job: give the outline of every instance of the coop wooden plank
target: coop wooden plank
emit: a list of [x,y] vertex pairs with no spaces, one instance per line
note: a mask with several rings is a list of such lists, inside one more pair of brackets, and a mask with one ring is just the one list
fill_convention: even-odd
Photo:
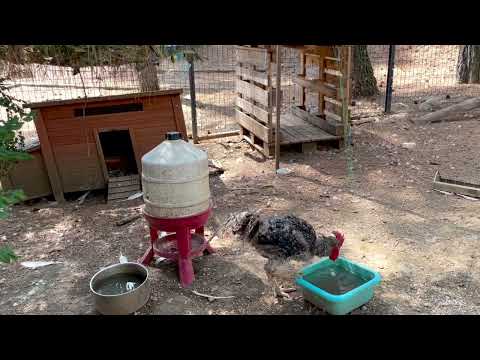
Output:
[[109,183],[118,182],[129,181],[136,180],[140,180],[139,175],[130,175],[126,176],[110,177],[109,178]]
[[325,116],[326,118],[330,118],[335,121],[340,122],[342,122],[342,117],[334,113],[328,111],[324,111]]
[[258,102],[267,107],[269,106],[269,92],[255,85],[239,79],[236,79],[236,87],[237,91],[245,97],[253,100]]
[[135,190],[138,191],[140,190],[140,185],[138,184],[133,184],[135,185],[131,185],[120,187],[109,187],[108,191],[109,195],[112,194],[128,192],[135,191]]
[[237,66],[236,69],[236,74],[237,76],[241,76],[244,80],[250,80],[268,87],[268,77],[266,72],[263,72],[257,71],[251,68],[249,68]]
[[325,59],[326,60],[332,61],[333,62],[340,63],[340,58],[326,56]]
[[60,203],[64,202],[65,200],[63,192],[64,190],[63,185],[56,163],[53,150],[48,137],[48,133],[43,119],[41,110],[36,110],[36,115],[34,119],[35,125],[40,141],[42,145],[42,151],[46,168],[54,196],[56,201]]
[[329,86],[324,83],[320,80],[316,79],[317,80],[308,80],[303,76],[299,75],[295,77],[294,76],[293,81],[294,83],[307,89],[314,92],[319,92],[330,97],[335,97],[336,95],[336,89]]
[[115,101],[123,99],[134,99],[149,98],[157,96],[172,95],[181,95],[183,90],[179,89],[172,90],[161,90],[149,92],[124,94],[106,96],[92,97],[85,100],[82,96],[82,98],[73,99],[69,100],[57,100],[42,102],[34,103],[30,103],[23,106],[34,109],[38,108],[60,106],[75,104],[81,104],[99,102]]
[[338,70],[327,68],[325,68],[324,71],[324,73],[330,75],[338,77],[343,77],[343,74]]
[[339,107],[342,107],[342,103],[339,101],[333,98],[327,97],[324,98],[325,101],[330,103]]
[[265,123],[265,124],[268,123],[269,114],[268,111],[261,108],[244,99],[237,97],[236,100],[236,105],[240,108],[246,113],[252,115],[259,120]]
[[302,119],[305,120],[313,125],[318,127],[322,129],[328,133],[334,135],[343,135],[343,124],[334,122],[328,119],[324,119],[320,117],[310,113],[301,108],[297,106],[293,106],[291,111],[293,115],[297,116]]
[[236,119],[239,124],[243,127],[249,131],[254,133],[257,137],[264,141],[269,142],[269,133],[268,128],[248,115],[244,113],[237,109],[236,110]]
[[139,191],[137,190],[133,191],[129,191],[120,193],[110,194],[108,196],[108,201],[112,200],[125,199],[132,195],[136,194]]
[[266,69],[268,64],[268,58],[269,54],[267,49],[261,48],[253,48],[241,46],[236,46],[237,60],[240,63],[248,64],[256,66],[262,69]]
[[110,182],[109,184],[109,188],[120,188],[126,186],[135,185],[139,185],[140,183],[140,179],[139,178],[135,179],[129,180],[117,182]]
[[266,157],[268,157],[270,156],[268,148],[265,148],[253,142],[252,139],[245,135],[243,135],[243,139],[246,141],[253,147]]

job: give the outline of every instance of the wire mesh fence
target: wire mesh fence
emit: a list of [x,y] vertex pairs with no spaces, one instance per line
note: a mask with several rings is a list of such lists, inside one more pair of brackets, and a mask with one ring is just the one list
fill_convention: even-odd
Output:
[[[5,84],[9,89],[9,94],[27,103],[84,98],[142,92],[142,88],[138,73],[134,65],[124,65],[116,67],[104,66],[81,68],[78,74],[74,75],[71,68],[59,66],[32,64],[24,65],[8,64],[2,63],[0,67],[0,77],[8,78]],[[197,51],[201,59],[195,62],[196,99],[197,103],[197,119],[199,135],[205,135],[232,130],[237,128],[234,118],[235,86],[235,54],[233,45],[213,45],[200,47]],[[183,58],[173,62],[169,58],[160,60],[156,67],[156,76],[159,90],[176,89],[182,89],[183,93],[181,97],[183,111],[188,132],[191,133],[191,104],[189,82],[189,63]],[[36,134],[34,124],[26,124],[22,131],[27,138]]]
[[[123,94],[140,92],[142,87],[138,72],[134,65],[124,65],[116,67],[103,66],[83,68],[75,76],[71,68],[58,66],[32,64],[27,66],[0,63],[0,77],[6,77],[10,94],[28,103],[55,100]],[[393,78],[393,103],[408,103],[433,95],[468,96],[480,96],[480,84],[459,84],[456,78],[456,72],[459,50],[459,45],[397,45]],[[235,118],[235,74],[236,58],[234,45],[209,45],[200,47],[196,50],[202,59],[195,62],[195,73],[198,131],[200,136],[230,131],[237,129]],[[189,84],[189,63],[184,59],[173,62],[169,59],[161,59],[156,67],[157,82],[159,89],[184,89],[181,97],[183,111],[188,131],[191,133],[191,104]],[[376,97],[360,101],[354,112],[378,112],[383,110],[388,68],[388,45],[371,45],[367,48],[380,94]],[[283,94],[282,111],[287,111],[291,105],[298,104],[300,88],[293,83],[293,78],[300,70],[300,59],[297,49],[282,48],[282,88]],[[35,136],[35,128],[33,124],[27,124],[22,130],[26,137]],[[307,103],[314,103],[317,97],[313,94],[307,94]]]
[[[393,79],[393,91],[392,102],[414,102],[432,96],[442,95],[459,96],[480,96],[480,84],[461,84],[457,81],[456,74],[460,45],[396,45]],[[384,99],[387,80],[389,45],[374,45],[368,47],[369,55],[380,92],[379,101]]]

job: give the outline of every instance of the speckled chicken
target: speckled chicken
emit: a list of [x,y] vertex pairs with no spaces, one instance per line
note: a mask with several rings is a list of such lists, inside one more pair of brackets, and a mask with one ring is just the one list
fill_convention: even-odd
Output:
[[268,259],[265,268],[267,276],[273,283],[275,296],[279,296],[289,299],[289,295],[278,284],[275,278],[290,282],[294,274],[305,261],[311,260],[315,256],[321,257],[328,256],[334,261],[339,256],[339,252],[344,240],[343,235],[335,230],[330,236],[317,235],[313,227],[305,221],[293,215],[262,216],[256,213],[246,212],[231,215],[226,224],[228,229],[234,234],[251,243],[260,254]]

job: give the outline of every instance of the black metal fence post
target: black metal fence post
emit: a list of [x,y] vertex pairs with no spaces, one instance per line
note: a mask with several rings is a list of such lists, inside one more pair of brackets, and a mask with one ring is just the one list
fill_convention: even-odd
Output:
[[190,93],[191,107],[192,127],[192,131],[193,141],[196,145],[199,142],[198,139],[197,118],[196,109],[196,100],[195,83],[195,79],[194,62],[193,58],[188,58],[189,68],[189,83]]
[[385,113],[390,113],[391,111],[391,106],[393,86],[393,78],[395,59],[395,45],[390,45],[389,48],[388,64],[387,81],[386,89],[385,104],[385,110],[384,108]]

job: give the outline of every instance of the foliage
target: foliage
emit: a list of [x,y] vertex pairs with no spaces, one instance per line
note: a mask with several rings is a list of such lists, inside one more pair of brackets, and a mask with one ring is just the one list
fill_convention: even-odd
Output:
[[[22,150],[24,146],[24,138],[19,131],[25,122],[33,120],[34,114],[26,112],[23,108],[14,98],[7,94],[6,88],[2,84],[4,79],[0,79],[0,108],[5,108],[7,116],[5,120],[0,118],[0,179],[8,174],[12,169],[17,161],[31,159],[30,155]],[[22,190],[12,190],[6,191],[0,189],[0,219],[6,217],[9,206],[17,202],[22,200],[24,197]]]
[[4,247],[0,247],[0,263],[6,263],[8,264],[18,259],[19,258],[9,246],[2,246]]

